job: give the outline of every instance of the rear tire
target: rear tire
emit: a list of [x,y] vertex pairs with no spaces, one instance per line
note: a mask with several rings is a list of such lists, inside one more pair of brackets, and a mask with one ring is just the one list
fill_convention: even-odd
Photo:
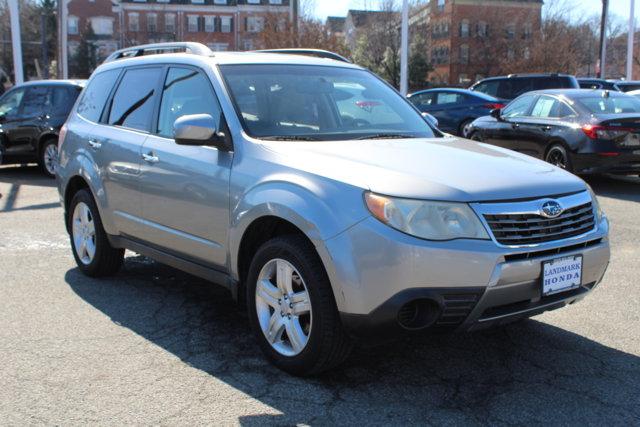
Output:
[[458,131],[458,135],[464,138],[468,138],[469,137],[465,134],[466,128],[475,120],[473,119],[467,119],[460,124]]
[[468,139],[478,142],[483,142],[483,140],[479,132],[474,132],[469,135]]
[[321,261],[312,245],[302,236],[290,235],[271,239],[259,248],[251,263],[247,280],[247,304],[250,322],[262,351],[275,366],[293,375],[304,376],[316,374],[334,367],[344,361],[350,353],[352,346],[341,324],[330,283]]
[[97,207],[91,194],[87,189],[82,189],[75,194],[70,204],[67,214],[67,220],[70,232],[72,251],[77,264],[81,271],[89,277],[102,277],[115,275],[122,266],[124,258],[124,249],[113,248],[108,241],[107,235],[103,227]]
[[38,163],[44,175],[50,178],[55,178],[57,165],[58,161],[58,143],[57,139],[51,138],[45,141],[41,146],[38,161]]
[[565,170],[569,172],[573,172],[573,166],[571,162],[570,156],[565,148],[562,144],[553,144],[548,150],[545,157],[545,161],[553,165]]

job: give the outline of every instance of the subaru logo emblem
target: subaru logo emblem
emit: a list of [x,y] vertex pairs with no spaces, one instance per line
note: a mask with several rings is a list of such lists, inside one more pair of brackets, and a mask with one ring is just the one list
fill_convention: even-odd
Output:
[[556,201],[551,200],[546,202],[542,205],[541,211],[542,215],[548,218],[555,218],[562,214],[563,210],[560,204]]

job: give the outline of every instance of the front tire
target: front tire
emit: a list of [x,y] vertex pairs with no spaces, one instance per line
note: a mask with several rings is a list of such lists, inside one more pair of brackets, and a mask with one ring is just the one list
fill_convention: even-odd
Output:
[[44,175],[50,178],[55,178],[58,161],[58,143],[56,139],[50,138],[44,142],[40,150],[39,156],[38,163]]
[[458,131],[459,136],[460,136],[464,138],[468,138],[470,133],[472,131],[470,127],[471,123],[475,120],[473,119],[467,119],[460,124]]
[[102,224],[98,209],[92,196],[88,190],[83,189],[77,192],[71,201],[67,215],[67,219],[69,226],[72,250],[75,259],[78,266],[83,273],[91,277],[102,277],[114,275],[121,268],[124,258],[124,249],[113,248],[110,244]]
[[569,156],[567,151],[563,145],[559,144],[554,144],[549,148],[545,157],[545,161],[553,165],[565,170],[569,172],[573,172],[573,167]]
[[291,235],[275,238],[267,242],[258,250],[251,263],[247,280],[247,303],[250,322],[262,351],[275,366],[293,375],[305,376],[316,374],[336,366],[347,358],[352,346],[342,327],[329,280],[314,247],[302,236]]

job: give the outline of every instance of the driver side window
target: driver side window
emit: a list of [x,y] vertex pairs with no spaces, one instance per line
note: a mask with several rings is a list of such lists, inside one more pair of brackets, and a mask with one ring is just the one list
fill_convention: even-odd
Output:
[[4,97],[0,103],[0,116],[3,116],[7,118],[12,118],[17,115],[21,105],[22,100],[24,96],[25,91],[24,87],[10,92]]
[[536,97],[535,95],[526,95],[515,99],[509,104],[505,107],[502,113],[504,118],[514,118],[527,116],[533,101]]
[[198,71],[190,68],[183,68],[171,67],[167,74],[163,89],[157,129],[157,135],[168,138],[173,138],[173,127],[175,120],[184,115],[203,114],[210,114],[216,123],[216,128],[220,130],[221,110],[208,78]]

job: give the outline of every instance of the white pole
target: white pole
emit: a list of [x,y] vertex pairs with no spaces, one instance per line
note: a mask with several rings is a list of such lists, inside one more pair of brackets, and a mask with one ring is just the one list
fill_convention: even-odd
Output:
[[600,69],[599,78],[603,79],[606,78],[606,46],[607,42],[606,37],[606,30],[608,10],[608,0],[602,0],[603,4],[602,14],[601,21],[601,29],[600,64]]
[[629,25],[628,32],[627,55],[627,70],[626,74],[627,80],[632,80],[633,70],[633,56],[634,34],[635,27],[634,4],[634,0],[630,0],[630,8]]
[[68,79],[68,5],[67,0],[61,0],[60,20],[60,24],[61,48],[60,57],[62,69],[62,79]]
[[21,38],[19,16],[19,9],[18,0],[9,0],[9,5],[11,28],[12,47],[14,67],[15,84],[19,84],[23,83],[24,79],[22,59],[22,53]]
[[408,0],[403,0],[402,13],[401,40],[401,91],[402,95],[406,96],[408,92],[408,23]]

